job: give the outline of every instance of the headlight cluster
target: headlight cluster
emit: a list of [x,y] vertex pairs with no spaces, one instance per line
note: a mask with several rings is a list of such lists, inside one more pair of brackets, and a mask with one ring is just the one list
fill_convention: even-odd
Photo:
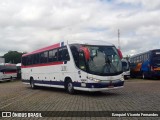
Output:
[[101,82],[101,80],[94,78],[90,77],[87,79],[97,82]]

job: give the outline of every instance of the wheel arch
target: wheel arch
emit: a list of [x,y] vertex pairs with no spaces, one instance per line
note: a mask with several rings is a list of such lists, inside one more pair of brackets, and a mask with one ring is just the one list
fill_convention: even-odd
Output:
[[32,76],[30,76],[30,83],[31,85],[31,80],[34,80]]

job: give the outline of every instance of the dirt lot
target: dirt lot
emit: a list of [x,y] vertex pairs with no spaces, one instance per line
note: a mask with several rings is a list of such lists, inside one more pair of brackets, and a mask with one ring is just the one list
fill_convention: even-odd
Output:
[[[62,89],[48,88],[40,88],[33,90],[29,86],[24,84],[19,80],[20,81],[17,80],[9,82],[1,82],[0,85],[0,111],[160,111],[160,80],[148,80],[134,79],[130,79],[125,82],[124,88],[120,89],[94,93],[82,92],[78,92],[74,95],[71,95],[67,93]],[[74,117],[59,117],[55,119],[75,119]],[[100,120],[97,118],[92,118],[92,116],[90,117],[86,117],[83,119],[95,119]],[[47,118],[47,117],[44,119],[53,119],[53,117],[51,118]],[[101,119],[106,119],[105,117],[101,117]],[[77,117],[76,119],[80,119],[82,118]],[[133,119],[131,118],[124,118],[127,119]],[[152,119],[150,118],[144,118],[147,119]],[[151,118],[154,119],[159,119],[157,118]],[[12,119],[16,119],[18,118],[14,118]],[[115,118],[111,118],[109,119],[113,119]],[[122,118],[117,118],[120,119]]]

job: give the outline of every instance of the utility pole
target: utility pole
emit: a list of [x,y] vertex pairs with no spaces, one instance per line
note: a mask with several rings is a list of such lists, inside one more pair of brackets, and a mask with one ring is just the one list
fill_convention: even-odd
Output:
[[121,49],[120,46],[120,30],[118,28],[118,49],[120,50]]

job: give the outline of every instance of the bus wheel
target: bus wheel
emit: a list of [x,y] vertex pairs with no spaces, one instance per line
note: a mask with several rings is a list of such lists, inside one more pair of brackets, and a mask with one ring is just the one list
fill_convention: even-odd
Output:
[[146,77],[144,71],[142,74],[142,79],[145,79]]
[[10,78],[10,81],[13,81],[12,75]]
[[74,94],[74,89],[73,84],[71,80],[68,80],[66,85],[66,89],[69,94]]
[[34,84],[34,79],[32,77],[30,80],[30,85],[32,89],[35,89],[36,87]]

